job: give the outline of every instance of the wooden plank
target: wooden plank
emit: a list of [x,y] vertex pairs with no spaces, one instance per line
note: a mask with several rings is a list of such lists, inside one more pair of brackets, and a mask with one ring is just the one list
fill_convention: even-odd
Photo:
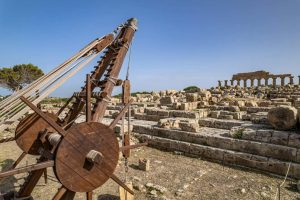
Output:
[[0,178],[2,178],[13,175],[21,173],[33,171],[46,168],[49,167],[53,167],[54,165],[54,161],[50,160],[52,161],[47,161],[39,163],[32,165],[27,166],[15,169],[10,170],[0,173]]
[[[120,185],[119,190],[120,200],[134,200],[134,196],[128,192],[122,187]],[[132,183],[126,183],[127,186],[131,189],[133,189]]]
[[129,99],[131,100],[126,105],[120,112],[117,116],[111,123],[109,126],[110,129],[113,129],[122,117],[127,112],[128,108],[133,101],[133,99]]

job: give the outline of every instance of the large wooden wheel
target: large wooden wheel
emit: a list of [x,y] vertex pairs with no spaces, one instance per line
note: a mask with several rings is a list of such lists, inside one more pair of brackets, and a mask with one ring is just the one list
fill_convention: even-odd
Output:
[[[119,154],[119,148],[118,141],[113,130],[108,128],[107,126],[100,123],[92,122],[87,122],[75,125],[68,130],[66,135],[60,143],[56,154],[54,170],[59,181],[68,189],[74,192],[89,192],[99,187],[109,179],[115,170],[118,162]],[[88,155],[90,151],[94,151],[96,157],[97,151],[99,158],[98,162],[89,161]]]

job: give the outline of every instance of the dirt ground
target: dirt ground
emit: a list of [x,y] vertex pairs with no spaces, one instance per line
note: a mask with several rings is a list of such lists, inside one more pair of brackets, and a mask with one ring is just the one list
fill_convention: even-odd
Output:
[[[215,163],[195,158],[190,158],[170,152],[164,152],[148,147],[144,147],[132,151],[132,155],[129,161],[130,164],[128,176],[133,183],[136,192],[135,199],[141,200],[150,199],[172,199],[176,200],[183,199],[199,200],[214,199],[275,199],[275,196],[278,184],[282,183],[284,177],[277,177],[249,170],[225,166]],[[50,169],[49,170],[49,179],[46,186],[42,177],[32,195],[34,199],[45,200],[52,199],[57,190],[60,185]],[[0,144],[0,162],[2,170],[5,170],[21,153],[15,142]],[[110,180],[94,192],[93,198],[98,200],[119,199],[118,194],[119,189],[117,184]],[[290,200],[300,200],[300,194],[296,188],[296,182],[293,180],[287,180],[280,190],[281,199]],[[0,183],[0,191],[3,192],[10,190],[18,190],[20,186],[24,181],[25,174],[21,174],[7,179]],[[151,170],[146,172],[138,169],[138,162],[139,158],[146,158],[150,160]],[[124,164],[120,158],[120,163],[115,173],[119,178],[124,179]],[[35,158],[31,156],[27,156],[20,164],[20,166],[33,163],[35,162]],[[76,194],[76,199],[85,199],[84,194]]]

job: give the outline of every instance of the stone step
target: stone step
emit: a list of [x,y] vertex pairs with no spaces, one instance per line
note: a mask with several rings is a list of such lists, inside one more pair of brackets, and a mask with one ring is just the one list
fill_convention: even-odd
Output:
[[170,129],[159,128],[154,126],[149,126],[133,125],[133,132],[152,136],[170,139],[173,140],[208,146],[229,150],[257,155],[286,161],[290,161],[300,163],[300,149],[298,148],[291,147],[263,142],[244,140],[233,138],[227,137],[229,131],[225,130],[208,128],[201,128],[197,133],[178,130]]
[[230,130],[229,137],[234,137],[234,135],[239,134],[239,139],[255,141],[260,142],[270,143],[278,145],[282,145],[286,146],[293,147],[300,149],[300,134],[296,132],[288,131],[282,131],[271,129],[265,129],[265,127],[261,126],[241,126],[237,127],[234,127]]
[[208,118],[203,118],[198,120],[200,127],[208,127],[212,128],[225,129],[230,130],[232,127],[245,125],[250,124],[252,123],[248,121],[234,120],[226,120],[222,119]]
[[279,160],[257,155],[229,150],[203,145],[169,139],[145,134],[136,134],[136,137],[143,142],[146,141],[148,142],[149,146],[163,150],[168,151],[178,151],[182,152],[186,156],[206,158],[207,159],[219,162],[224,164],[248,167],[277,174],[281,175],[285,175],[289,167],[288,176],[293,178],[300,179],[300,164],[292,162],[290,163]]

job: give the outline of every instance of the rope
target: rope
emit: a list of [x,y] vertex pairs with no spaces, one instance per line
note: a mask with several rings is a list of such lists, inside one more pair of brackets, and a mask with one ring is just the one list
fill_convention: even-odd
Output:
[[4,143],[12,141],[16,140],[15,139],[15,137],[11,137],[9,138],[2,139],[1,138],[0,143]]
[[276,200],[279,190],[279,188],[283,186],[286,180],[290,169],[291,163],[290,161],[289,164],[285,177],[283,181],[278,187],[276,191],[276,193],[274,197],[274,200]]
[[129,49],[129,53],[128,62],[126,76],[126,80],[128,80],[129,76],[129,72],[131,61],[131,54],[132,50],[131,52],[132,48],[133,40],[135,38],[133,38],[131,43],[130,44]]

